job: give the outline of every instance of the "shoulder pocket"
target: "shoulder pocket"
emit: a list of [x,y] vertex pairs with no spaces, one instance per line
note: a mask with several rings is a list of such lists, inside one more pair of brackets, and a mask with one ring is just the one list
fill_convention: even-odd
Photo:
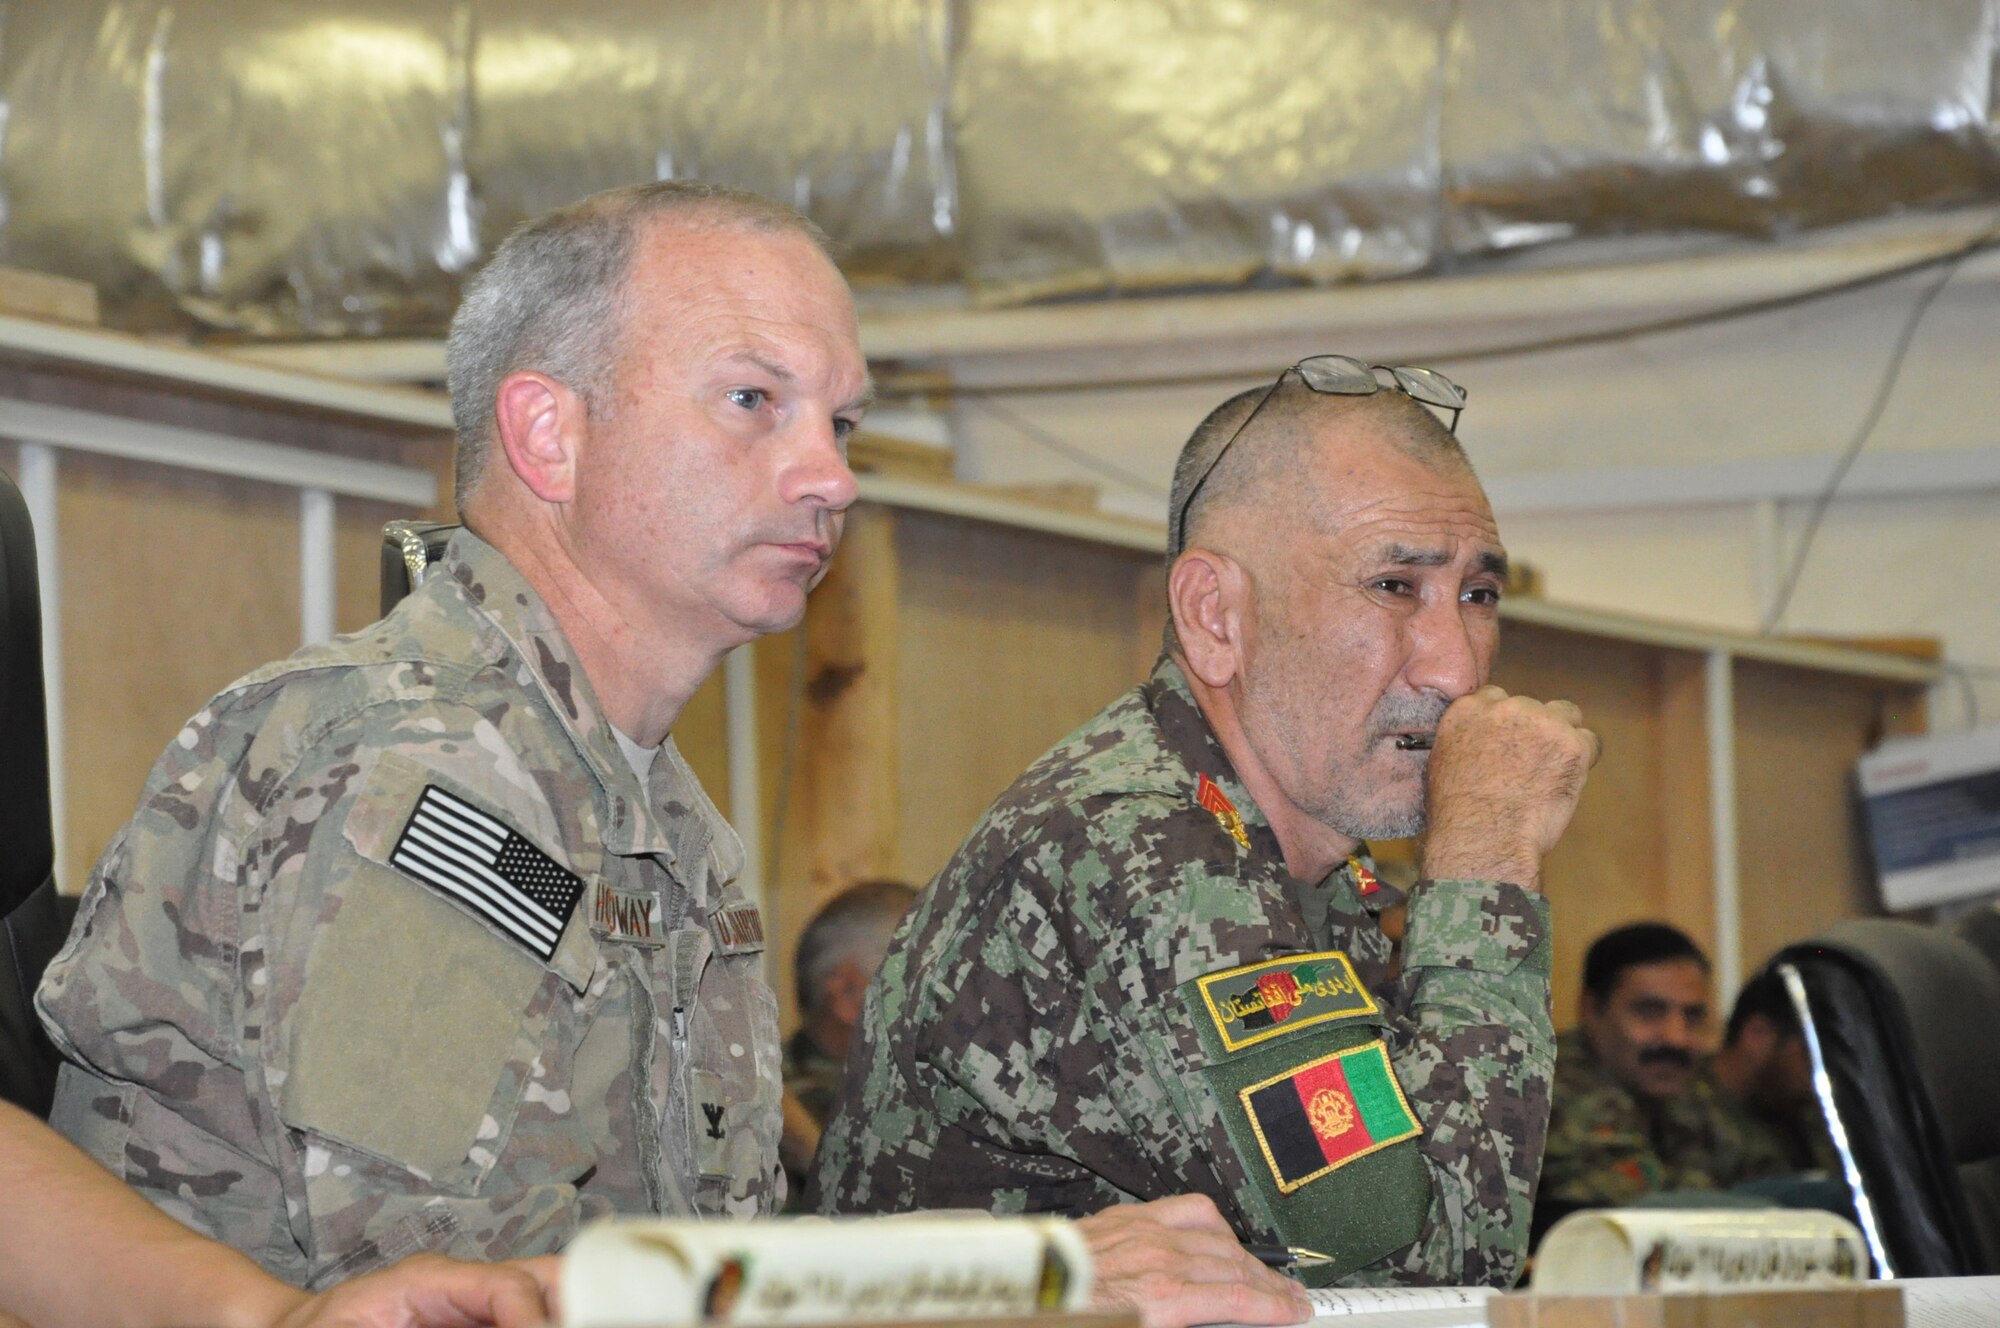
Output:
[[1323,1286],[1405,1246],[1418,1237],[1430,1200],[1430,1179],[1419,1150],[1422,1128],[1399,1083],[1383,1037],[1384,1016],[1343,952],[1295,955],[1195,978],[1178,991],[1199,1032],[1206,1058],[1199,1075],[1212,1096],[1243,1173],[1247,1199],[1263,1209],[1283,1241],[1331,1255],[1331,1265],[1305,1273],[1309,1283]]

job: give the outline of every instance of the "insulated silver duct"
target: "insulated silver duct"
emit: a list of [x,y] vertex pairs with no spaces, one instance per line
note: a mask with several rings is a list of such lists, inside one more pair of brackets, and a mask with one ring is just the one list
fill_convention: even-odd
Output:
[[1522,248],[1584,238],[1691,233],[1762,236],[1893,211],[2000,197],[2000,0],[1339,0],[568,0],[558,6],[526,0],[0,0],[0,261],[94,281],[112,320],[131,327],[190,326],[249,336],[436,335],[454,302],[458,280],[517,219],[602,187],[672,174],[745,185],[804,206],[842,245],[857,283],[964,284],[983,302],[1266,282],[1332,283],[1436,270]]

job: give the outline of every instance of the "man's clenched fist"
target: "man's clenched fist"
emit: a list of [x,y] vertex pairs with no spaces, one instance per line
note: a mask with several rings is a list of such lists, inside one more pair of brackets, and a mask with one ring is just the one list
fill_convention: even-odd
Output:
[[1422,874],[1429,878],[1499,879],[1538,889],[1542,860],[1560,839],[1572,816],[1589,771],[1600,755],[1600,740],[1584,726],[1580,709],[1566,700],[1541,702],[1488,685],[1453,702],[1439,723],[1428,769],[1427,824]]

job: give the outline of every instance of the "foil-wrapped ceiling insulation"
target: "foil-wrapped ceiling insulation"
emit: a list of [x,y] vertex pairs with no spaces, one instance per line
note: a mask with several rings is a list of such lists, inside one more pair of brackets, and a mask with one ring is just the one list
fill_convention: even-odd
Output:
[[440,332],[462,277],[518,219],[604,186],[676,174],[735,183],[800,204],[839,241],[858,284],[965,284],[983,302],[1266,282],[1328,283],[1417,273],[1568,239],[1688,232],[1758,237],[1894,211],[2000,197],[2000,0],[1337,0],[566,0],[0,0],[0,261],[90,279],[123,326],[193,326],[264,338]]

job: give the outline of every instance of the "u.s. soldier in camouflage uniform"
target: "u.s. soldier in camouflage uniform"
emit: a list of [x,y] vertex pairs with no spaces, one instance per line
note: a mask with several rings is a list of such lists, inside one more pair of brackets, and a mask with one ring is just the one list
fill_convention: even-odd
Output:
[[166,749],[137,811],[93,873],[72,941],[51,967],[38,1004],[67,1058],[55,1123],[88,1152],[163,1208],[296,1283],[329,1283],[417,1249],[491,1258],[556,1250],[585,1219],[611,1213],[768,1213],[778,1204],[779,1059],[775,999],[757,975],[763,939],[757,913],[730,884],[743,853],[667,736],[684,702],[731,648],[798,621],[857,491],[843,454],[868,388],[850,296],[806,222],[763,200],[668,183],[602,195],[518,231],[471,286],[449,343],[465,530],[424,585],[382,623],[252,673],[212,700]]
[[[1484,495],[1446,426],[1406,394],[1382,390],[1366,365],[1304,361],[1268,391],[1234,397],[1200,426],[1181,455],[1170,512],[1170,646],[1150,677],[1040,759],[995,803],[907,918],[871,995],[815,1177],[823,1211],[965,1205],[1072,1213],[1189,1190],[1210,1197],[1244,1240],[1309,1247],[1332,1257],[1309,1281],[1511,1283],[1521,1263],[1553,1072],[1547,906],[1537,891],[1541,859],[1565,828],[1597,746],[1572,705],[1511,698],[1484,685],[1497,640],[1504,558]],[[1372,876],[1362,839],[1412,834],[1431,824],[1397,971],[1377,914],[1400,895]],[[1429,371],[1394,371],[1396,386],[1450,402]]]

